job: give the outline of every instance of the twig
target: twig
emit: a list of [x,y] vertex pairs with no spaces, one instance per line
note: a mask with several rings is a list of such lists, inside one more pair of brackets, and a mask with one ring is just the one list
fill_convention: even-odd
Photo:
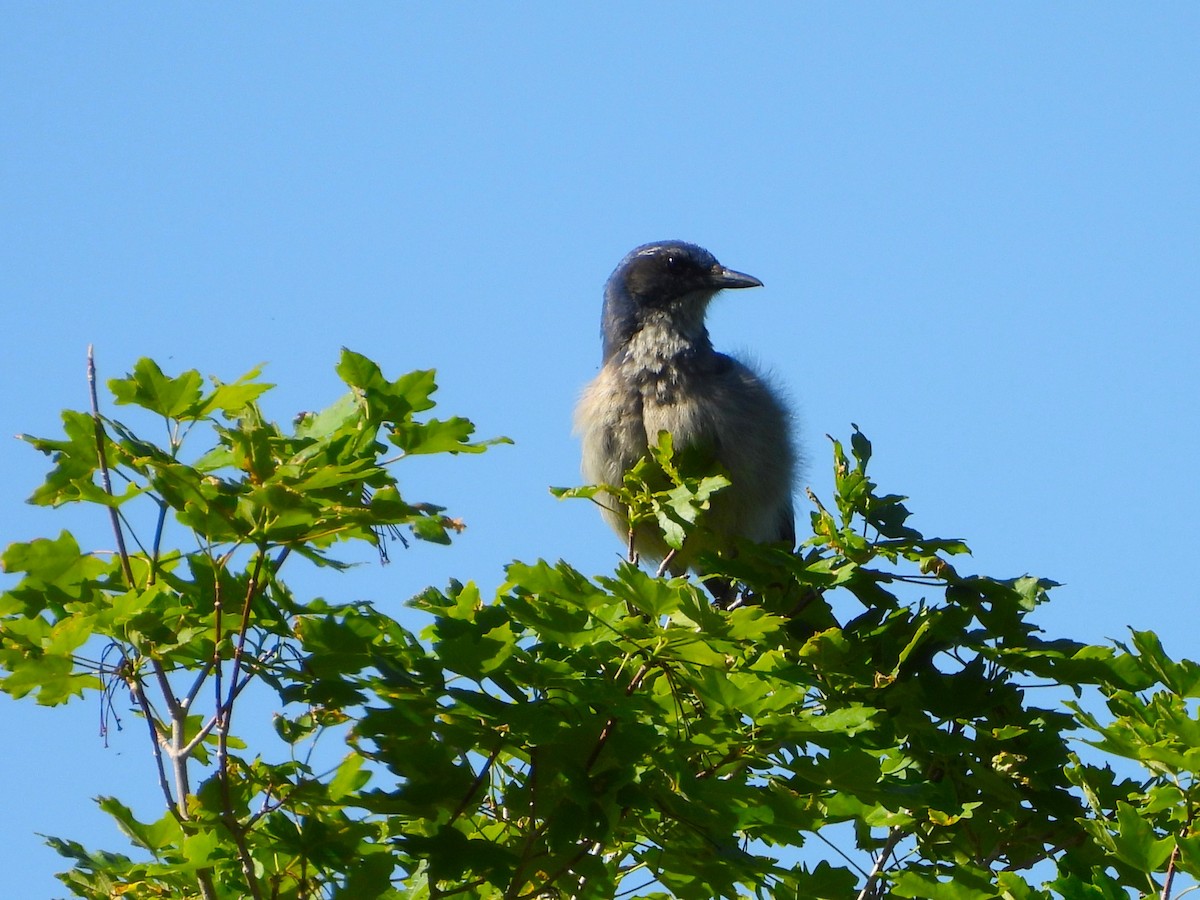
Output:
[[155,584],[160,556],[161,542],[164,530],[168,506],[166,502],[159,500],[159,511],[155,529],[151,555],[149,580],[150,584]]
[[180,719],[182,711],[180,703],[174,695],[173,690],[161,661],[152,659],[152,667],[166,706],[173,721]]
[[[176,783],[177,798],[172,796],[163,759],[164,747],[154,710],[136,673],[129,675],[127,681],[149,729],[160,787],[169,811],[179,822],[187,819],[187,797],[190,791],[187,772],[187,755],[180,752],[185,731],[186,713],[174,695],[161,663],[155,660],[152,665],[171,716],[171,746],[165,750],[171,757]],[[98,461],[103,487],[108,497],[114,497],[106,454],[106,435],[99,409],[93,346],[89,344],[87,350],[87,374]],[[136,588],[135,581],[121,523],[121,517],[115,505],[108,505],[108,511],[123,571],[130,589]],[[213,882],[211,869],[201,869],[196,872],[197,883],[203,900],[217,900],[217,892]],[[153,584],[158,558],[158,545],[166,508],[161,506],[149,579]]]
[[[218,777],[221,790],[224,822],[234,840],[249,893],[254,900],[263,900],[255,874],[253,857],[245,840],[245,832],[234,811],[229,779],[228,760],[228,739],[231,726],[233,703],[247,683],[240,679],[241,667],[251,616],[252,603],[259,590],[259,582],[262,572],[265,551],[261,547],[255,558],[255,564],[244,598],[242,615],[234,651],[230,684],[226,698],[222,699],[218,692],[218,706],[214,718],[218,739],[217,756]],[[219,665],[216,670],[218,679],[221,671]]]
[[[259,591],[259,582],[262,572],[264,552],[260,550],[256,557],[254,569],[248,584],[244,600],[241,620],[233,656],[233,666],[230,678],[230,686],[228,699],[223,705],[226,719],[234,698],[241,672],[241,665],[244,653],[245,644],[250,622],[253,600]],[[229,725],[225,723],[224,730],[228,732]]]
[[1168,862],[1165,881],[1161,894],[1161,900],[1170,900],[1172,886],[1176,870],[1176,866],[1179,855],[1179,844],[1177,841],[1173,848]]
[[463,798],[451,815],[448,825],[452,825],[463,813],[468,805],[487,777],[490,770],[501,750],[501,746],[498,744],[483,765]]
[[525,834],[512,877],[504,895],[505,900],[514,900],[518,895],[534,842],[545,831],[546,824],[539,826],[534,825],[537,819],[539,794],[537,781],[540,770],[538,763],[538,746],[534,745],[529,748],[528,784],[529,788],[529,822],[531,826]]
[[[1168,862],[1165,880],[1160,900],[1170,900],[1171,891],[1180,852],[1179,840],[1176,841]],[[1186,821],[1180,833],[1180,838],[1186,837],[1191,829],[1195,816],[1195,810],[1189,809]],[[1190,888],[1182,893],[1187,893]]]
[[181,797],[178,805],[171,792],[162,756],[163,750],[159,732],[151,705],[136,674],[131,674],[125,678],[149,728],[160,788],[163,794],[168,810],[179,819],[187,818]]
[[670,565],[676,556],[678,552],[676,548],[672,548],[666,555],[662,561],[656,573],[656,577],[662,578],[669,570]]
[[[96,381],[96,373],[93,346],[89,344],[87,350],[87,378],[89,387],[98,461],[104,489],[107,495],[113,496],[105,449],[106,436],[99,409]],[[134,588],[134,579],[117,509],[114,505],[109,505],[108,510],[117,545],[119,557],[130,589]]]
[[214,714],[188,743],[178,750],[178,754],[182,757],[189,758],[199,744],[203,742],[212,732],[219,723],[220,719],[219,715]]
[[866,900],[874,896],[874,889],[888,859],[896,845],[904,834],[900,829],[893,827],[889,832],[884,845],[876,859],[873,867],[867,878],[866,882],[858,895],[857,900]]
[[[521,859],[505,894],[505,898],[522,898],[539,896],[589,852],[595,852],[599,845],[594,842],[586,843],[574,854],[541,880],[541,886],[524,893],[519,893],[520,880],[523,875],[525,862],[534,841],[550,825],[546,823],[528,832],[521,854]],[[610,717],[606,722],[585,764],[584,771],[586,775],[592,769],[615,729],[616,717]],[[649,662],[642,665],[625,690],[625,695],[630,696],[639,688],[650,670]],[[536,786],[533,781],[536,770],[535,756],[531,751],[531,794],[536,803]]]
[[813,835],[845,860],[849,866],[865,876],[867,874],[858,863],[839,847],[819,831],[813,833]]
[[[585,773],[589,773],[611,736],[616,724],[616,717],[610,717],[606,722],[596,743],[585,764]],[[625,690],[626,696],[631,696],[640,686],[650,668],[649,663],[644,663]]]
[[191,687],[187,692],[181,702],[181,706],[185,709],[190,709],[203,686],[208,676],[212,671],[215,663],[210,659],[200,669]]

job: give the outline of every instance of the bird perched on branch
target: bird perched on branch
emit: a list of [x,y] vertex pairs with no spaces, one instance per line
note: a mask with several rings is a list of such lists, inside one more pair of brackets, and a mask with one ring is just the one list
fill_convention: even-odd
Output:
[[[600,373],[586,388],[576,410],[576,431],[582,436],[583,474],[589,482],[621,485],[625,473],[657,443],[660,430],[671,433],[676,452],[693,448],[710,454],[727,472],[732,485],[714,496],[707,524],[717,536],[794,545],[795,535],[792,493],[796,462],[787,407],[762,378],[747,365],[714,349],[705,325],[706,309],[718,291],[762,286],[757,278],[724,267],[705,249],[679,240],[637,246],[621,262],[606,283],[602,316],[603,362]],[[634,549],[641,557],[662,560],[669,552],[660,536],[647,532],[632,535]],[[604,518],[623,536],[629,529],[621,509],[603,507]],[[672,560],[670,568],[679,573],[693,563],[685,554]],[[720,603],[731,599],[728,586],[713,591]]]

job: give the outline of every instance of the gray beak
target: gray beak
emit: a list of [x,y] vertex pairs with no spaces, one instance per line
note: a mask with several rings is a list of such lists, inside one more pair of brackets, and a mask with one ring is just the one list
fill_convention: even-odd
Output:
[[762,282],[753,276],[726,268],[718,266],[712,270],[712,283],[716,289],[731,289],[748,288],[762,286]]

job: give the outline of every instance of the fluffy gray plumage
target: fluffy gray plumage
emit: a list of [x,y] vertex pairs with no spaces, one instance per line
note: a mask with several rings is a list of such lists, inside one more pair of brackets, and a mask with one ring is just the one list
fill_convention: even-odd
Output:
[[[586,388],[576,410],[576,429],[583,439],[583,476],[591,483],[621,484],[624,473],[645,455],[661,429],[671,432],[677,452],[688,447],[711,453],[729,474],[732,485],[714,497],[709,522],[717,535],[737,536],[757,542],[794,542],[793,486],[796,464],[788,410],[764,380],[745,364],[714,349],[704,322],[709,301],[721,290],[762,286],[758,279],[723,267],[707,250],[678,240],[638,246],[623,259],[606,284],[602,317],[603,363],[600,373]],[[668,550],[661,539],[647,533],[634,537],[634,549],[644,558],[663,559]],[[624,537],[629,528],[619,509],[604,508],[605,519]],[[680,572],[690,564],[690,553],[676,557],[672,568]]]

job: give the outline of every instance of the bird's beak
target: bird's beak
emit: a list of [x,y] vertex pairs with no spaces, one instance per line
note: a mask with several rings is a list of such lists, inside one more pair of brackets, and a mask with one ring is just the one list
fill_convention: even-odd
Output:
[[715,267],[712,272],[712,283],[716,289],[731,289],[748,288],[762,286],[762,282],[753,276],[723,267]]

